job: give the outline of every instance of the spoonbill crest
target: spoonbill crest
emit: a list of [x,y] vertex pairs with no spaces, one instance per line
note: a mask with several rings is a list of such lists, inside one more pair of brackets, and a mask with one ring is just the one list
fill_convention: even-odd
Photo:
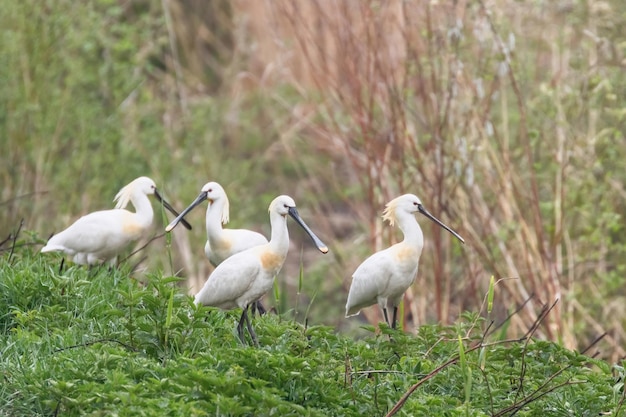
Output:
[[[166,232],[170,231],[192,210],[207,199],[208,205],[206,212],[206,227],[207,239],[204,250],[211,264],[215,267],[232,255],[253,247],[268,243],[267,238],[260,233],[245,229],[225,229],[221,226],[229,223],[229,201],[226,193],[222,186],[215,182],[208,182],[202,187],[199,195],[188,207],[165,228]],[[265,310],[260,301],[256,301],[255,306],[259,313],[263,314]]]
[[328,253],[328,248],[313,232],[300,217],[296,209],[294,200],[290,196],[282,195],[275,198],[271,203],[269,207],[271,230],[271,237],[268,243],[239,252],[226,259],[216,267],[201,290],[197,294],[194,301],[196,305],[212,306],[227,310],[237,308],[242,308],[242,314],[237,327],[238,337],[245,344],[243,325],[245,324],[254,344],[258,346],[258,341],[247,314],[249,306],[260,298],[272,288],[274,278],[283,266],[289,247],[289,239],[286,216],[290,215],[307,233],[322,253]]
[[[162,205],[175,215],[179,213],[160,196],[153,180],[147,177],[139,177],[121,189],[114,199],[116,205],[115,209],[92,212],[78,219],[66,229],[50,238],[45,246],[41,249],[41,253],[58,251],[73,257],[73,261],[78,264],[95,264],[110,261],[113,265],[118,254],[131,242],[140,238],[148,229],[152,223],[154,214],[148,196],[153,194]],[[130,201],[136,209],[135,214],[125,209]],[[186,228],[191,229],[189,223],[183,222]]]
[[[393,226],[396,222],[404,235],[404,240],[388,248],[375,253],[366,259],[354,272],[346,304],[346,317],[357,315],[361,309],[377,303],[381,307],[387,324],[395,328],[398,307],[406,290],[414,283],[417,274],[419,260],[424,244],[423,233],[414,215],[418,211],[451,233],[463,243],[465,243],[462,237],[428,212],[423,206],[419,198],[412,194],[405,194],[390,201],[386,206],[382,218],[387,221]],[[389,322],[387,308],[393,308],[393,319]]]

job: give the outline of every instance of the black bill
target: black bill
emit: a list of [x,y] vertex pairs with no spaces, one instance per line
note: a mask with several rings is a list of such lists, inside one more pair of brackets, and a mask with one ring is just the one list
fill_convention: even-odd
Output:
[[[155,188],[154,194],[157,200],[169,211],[176,216],[179,216],[179,214],[166,200],[165,201]],[[192,227],[189,223],[182,219],[184,227],[191,231]]]
[[442,227],[448,231],[463,243],[465,243],[464,239],[456,232],[447,226],[431,214],[420,204],[418,206],[418,211]]
[[316,246],[322,253],[328,253],[328,248],[314,233],[306,224],[301,218],[298,213],[295,207],[289,207],[289,214],[305,231],[311,238]]
[[188,224],[184,219],[185,214],[186,215],[198,205],[207,199],[207,192],[201,192],[197,198],[186,208],[179,214],[177,213],[177,217],[173,220],[166,226],[165,231],[167,232],[171,231],[175,227],[176,227],[179,222],[183,222],[184,226]]

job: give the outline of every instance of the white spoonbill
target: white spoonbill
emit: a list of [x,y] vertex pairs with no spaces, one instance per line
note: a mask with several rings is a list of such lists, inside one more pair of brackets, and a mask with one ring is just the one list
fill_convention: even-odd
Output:
[[[413,213],[419,212],[450,232],[463,243],[465,243],[462,237],[428,212],[423,206],[419,198],[412,194],[406,194],[392,200],[387,204],[382,217],[392,226],[397,222],[404,235],[404,240],[388,248],[375,253],[366,259],[356,270],[353,275],[346,306],[346,317],[357,315],[361,309],[377,303],[382,308],[385,320],[391,327],[395,329],[397,310],[405,291],[414,283],[417,274],[419,260],[424,244],[423,233]],[[393,307],[393,317],[390,323],[387,312],[389,307]]]
[[[226,193],[222,186],[216,182],[208,182],[202,187],[199,195],[188,207],[165,228],[166,233],[170,231],[192,210],[207,199],[208,205],[206,212],[206,227],[207,239],[204,250],[211,264],[215,267],[232,255],[253,247],[268,243],[267,238],[260,233],[245,229],[225,229],[221,226],[229,223],[229,201]],[[256,301],[255,306],[259,313],[263,314],[265,310],[260,301]]]
[[294,200],[290,196],[282,195],[275,198],[271,203],[269,207],[271,230],[271,237],[268,243],[239,252],[226,259],[216,267],[201,290],[196,294],[194,303],[226,309],[242,308],[242,314],[237,327],[238,334],[241,341],[245,343],[243,326],[244,321],[254,344],[258,345],[257,337],[251,325],[247,312],[249,306],[259,299],[272,288],[274,278],[282,267],[288,252],[289,240],[286,215],[290,215],[307,233],[322,253],[328,253],[328,248],[311,230],[301,218],[297,212]]
[[[48,252],[59,251],[73,257],[74,262],[78,264],[95,264],[110,261],[114,263],[118,254],[132,241],[139,239],[148,229],[152,223],[154,214],[149,200],[147,196],[153,194],[162,205],[174,214],[179,215],[160,195],[153,180],[147,177],[139,177],[121,189],[113,200],[117,202],[115,209],[98,211],[85,215],[77,220],[65,230],[52,236],[40,252]],[[130,201],[136,209],[135,214],[125,209]],[[191,229],[190,225],[185,221],[185,227]]]
[[253,247],[268,243],[267,238],[260,233],[245,229],[225,229],[221,226],[229,223],[229,200],[222,186],[215,182],[209,182],[203,186],[197,198],[185,209],[164,230],[170,232],[180,221],[186,215],[197,206],[207,199],[208,205],[206,212],[206,225],[207,239],[204,250],[206,256],[213,266],[217,266],[227,258],[234,254]]

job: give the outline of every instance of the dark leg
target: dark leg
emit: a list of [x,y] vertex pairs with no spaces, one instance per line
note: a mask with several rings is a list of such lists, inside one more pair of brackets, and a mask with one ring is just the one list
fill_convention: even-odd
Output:
[[399,307],[395,306],[393,312],[392,328],[395,329],[396,329],[396,325],[397,315],[398,308]]
[[386,308],[383,308],[384,318],[385,318],[385,322],[389,325],[389,321],[388,317],[387,310]]
[[59,275],[61,275],[63,271],[64,263],[65,258],[63,257],[61,262],[60,264],[59,271]]
[[246,325],[248,330],[251,336],[253,342],[256,347],[260,346],[259,345],[257,337],[253,328],[252,328],[250,320],[247,314],[245,315]]
[[260,317],[261,316],[265,314],[266,314],[266,310],[259,299],[256,302],[252,304],[252,316],[254,316],[254,312],[257,311],[258,311]]
[[247,318],[247,306],[243,309],[242,314],[237,327],[237,330],[239,338],[243,345],[245,345],[246,344],[245,339],[244,332],[243,328],[244,322]]

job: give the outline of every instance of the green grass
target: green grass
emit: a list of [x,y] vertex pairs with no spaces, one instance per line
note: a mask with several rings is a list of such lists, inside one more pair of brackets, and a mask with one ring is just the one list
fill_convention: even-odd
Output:
[[378,334],[368,325],[369,336],[358,340],[343,336],[327,325],[310,327],[271,314],[253,320],[262,347],[241,346],[235,332],[239,311],[226,312],[193,306],[192,299],[178,287],[179,279],[154,272],[142,284],[122,269],[68,267],[59,274],[59,257],[34,254],[21,248],[10,257],[5,251],[0,263],[0,415],[21,416],[82,415],[100,416],[173,415],[381,416],[388,413],[413,384],[420,383],[399,410],[398,415],[468,416],[511,415],[595,416],[616,411],[622,399],[622,383],[612,375],[609,365],[544,341],[512,342],[484,341],[485,348],[479,350],[483,323],[470,313],[454,326],[422,326],[415,336],[383,327]]

